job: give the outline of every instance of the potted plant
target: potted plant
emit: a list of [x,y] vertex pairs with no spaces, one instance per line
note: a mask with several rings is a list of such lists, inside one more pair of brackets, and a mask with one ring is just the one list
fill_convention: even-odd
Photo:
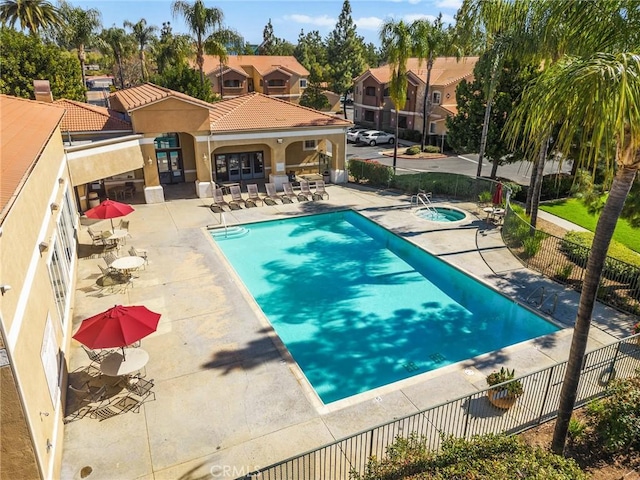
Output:
[[522,383],[518,380],[514,380],[515,374],[515,369],[510,370],[502,367],[500,371],[494,371],[485,378],[489,386],[498,386],[495,388],[491,388],[488,392],[488,398],[491,403],[498,408],[503,409],[507,409],[511,407],[523,393],[523,388]]

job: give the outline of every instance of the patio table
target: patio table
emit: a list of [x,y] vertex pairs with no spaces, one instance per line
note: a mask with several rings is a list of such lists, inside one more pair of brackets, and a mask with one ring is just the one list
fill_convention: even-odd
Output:
[[103,374],[113,377],[120,376],[125,376],[142,369],[148,363],[149,355],[146,351],[140,348],[125,348],[121,351],[117,351],[107,356],[100,364],[100,369]]
[[110,266],[115,269],[123,272],[124,274],[129,275],[133,271],[138,269],[143,266],[145,261],[143,257],[133,256],[126,256],[118,258],[112,262]]

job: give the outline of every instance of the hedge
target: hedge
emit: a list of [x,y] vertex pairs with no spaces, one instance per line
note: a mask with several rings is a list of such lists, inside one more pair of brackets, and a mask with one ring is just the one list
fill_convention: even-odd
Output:
[[[618,281],[622,280],[626,283],[630,283],[636,281],[640,278],[640,256],[624,245],[612,239],[609,249],[603,272],[603,276],[611,280]],[[594,232],[579,232],[571,231],[565,235],[560,245],[561,251],[572,261],[581,266],[586,267],[588,257],[594,237]]]
[[393,178],[393,169],[374,160],[350,159],[348,166],[349,174],[353,177],[355,182],[359,183],[363,180],[367,181],[370,185],[387,187]]

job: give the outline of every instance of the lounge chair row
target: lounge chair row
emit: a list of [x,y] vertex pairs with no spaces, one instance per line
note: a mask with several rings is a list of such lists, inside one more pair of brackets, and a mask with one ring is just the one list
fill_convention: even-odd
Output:
[[328,199],[329,195],[325,189],[325,185],[323,181],[317,181],[315,191],[311,191],[309,183],[305,181],[300,181],[300,192],[294,192],[292,183],[283,183],[283,193],[278,194],[274,183],[265,183],[266,194],[260,195],[257,184],[247,184],[247,198],[243,198],[241,191],[239,186],[230,186],[231,201],[225,201],[222,189],[218,188],[214,189],[213,202],[210,206],[210,209],[215,212],[223,211],[225,206],[231,210],[243,208],[255,207],[259,204],[275,205],[279,201],[281,204],[305,201]]

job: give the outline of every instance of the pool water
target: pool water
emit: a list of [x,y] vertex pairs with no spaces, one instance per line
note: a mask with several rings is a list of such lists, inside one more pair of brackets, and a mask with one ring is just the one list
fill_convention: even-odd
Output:
[[454,222],[462,220],[466,218],[466,214],[462,211],[457,209],[446,207],[423,207],[416,210],[415,214],[419,217],[426,220],[437,222]]
[[253,296],[323,402],[329,403],[466,359],[556,331],[556,326],[478,282],[462,272],[352,211],[346,211],[244,225],[249,233],[233,238],[216,237],[216,242]]

